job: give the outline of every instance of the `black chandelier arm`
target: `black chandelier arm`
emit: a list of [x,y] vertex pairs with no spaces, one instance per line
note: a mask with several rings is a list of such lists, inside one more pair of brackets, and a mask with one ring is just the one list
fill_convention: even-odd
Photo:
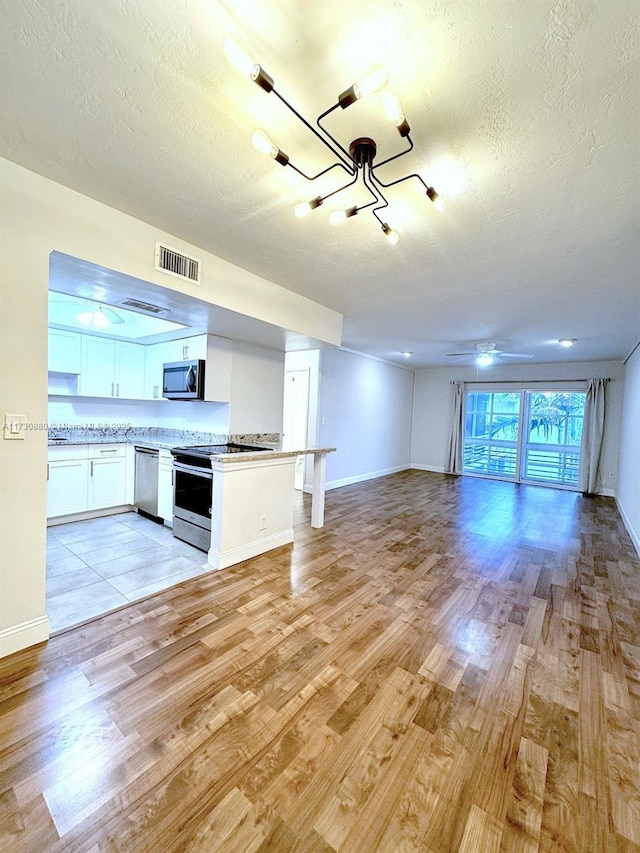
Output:
[[383,182],[375,175],[371,175],[376,184],[380,185],[386,188],[390,187],[410,179],[413,178],[417,178],[423,185],[428,192],[431,188],[429,186],[419,174],[413,173],[388,183]]
[[341,168],[349,174],[354,174],[344,166],[342,162],[336,163],[319,172],[313,176],[308,175],[300,169],[290,162],[288,162],[287,166],[289,166],[296,172],[309,181],[313,181],[331,170],[337,167]]
[[351,155],[329,132],[321,123],[322,120],[341,105],[337,103],[317,117],[316,123],[323,132],[349,159],[351,162]]
[[[377,211],[388,207],[388,201],[377,187],[374,188],[367,183],[365,170],[363,168],[363,182],[371,194],[376,198],[376,202],[383,201],[384,203],[373,208],[372,213],[377,219],[381,226],[385,226],[382,220],[378,215]],[[376,180],[370,168],[369,171],[370,178],[374,181]]]
[[[350,158],[346,160],[342,157],[341,151],[349,156],[340,145],[336,143],[340,151],[334,149],[327,141],[275,88],[271,90],[287,108],[327,147],[334,153],[342,163],[344,167],[349,174],[353,174],[354,167]],[[330,137],[334,142],[333,138]]]
[[337,194],[356,183],[358,176],[357,172],[353,177],[353,179],[342,186],[331,192],[321,197],[321,201],[323,202],[327,199]]
[[376,164],[371,166],[372,171],[408,153],[412,150],[414,146],[412,141],[409,135],[407,135],[406,138],[409,143],[409,147],[403,151]]
[[[363,183],[366,188],[373,197],[375,201],[370,204],[377,204],[383,196],[378,190],[367,182],[366,175],[366,170],[363,166]],[[373,176],[370,171],[371,178]],[[369,205],[365,205],[368,207]]]

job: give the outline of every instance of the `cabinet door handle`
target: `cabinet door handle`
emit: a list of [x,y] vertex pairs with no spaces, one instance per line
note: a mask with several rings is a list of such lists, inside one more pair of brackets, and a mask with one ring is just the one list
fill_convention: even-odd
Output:
[[116,386],[116,397],[119,397],[119,383],[117,383]]
[[95,462],[91,461],[90,468],[90,476],[93,477],[94,473],[94,463]]
[[112,382],[111,385],[111,395],[112,397],[115,396],[114,393],[114,382]]
[[49,481],[49,463],[47,463],[47,481]]
[[115,449],[109,449],[107,450],[100,450],[100,453],[104,455],[105,454],[113,454],[117,453],[117,450]]
[[153,388],[153,398],[156,399],[157,399],[158,393],[158,385],[154,385]]
[[173,488],[174,482],[174,472],[172,469],[171,474],[171,485]]

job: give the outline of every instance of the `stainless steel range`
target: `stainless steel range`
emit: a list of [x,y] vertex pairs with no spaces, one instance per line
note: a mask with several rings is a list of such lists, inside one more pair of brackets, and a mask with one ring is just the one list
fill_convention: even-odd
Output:
[[174,490],[173,533],[175,537],[187,542],[204,551],[209,551],[211,538],[212,500],[213,472],[211,466],[211,457],[220,454],[253,452],[257,450],[264,450],[268,448],[237,444],[223,444],[172,448],[171,453],[174,458]]

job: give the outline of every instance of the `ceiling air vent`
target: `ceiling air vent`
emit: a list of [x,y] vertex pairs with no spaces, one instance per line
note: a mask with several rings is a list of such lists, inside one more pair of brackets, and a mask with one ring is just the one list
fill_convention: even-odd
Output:
[[155,315],[169,313],[169,309],[145,302],[132,298],[127,298],[117,302],[116,304],[125,307],[138,311]]
[[190,257],[158,242],[156,244],[155,265],[155,269],[186,280],[198,284],[200,283],[200,270],[201,264],[200,260]]

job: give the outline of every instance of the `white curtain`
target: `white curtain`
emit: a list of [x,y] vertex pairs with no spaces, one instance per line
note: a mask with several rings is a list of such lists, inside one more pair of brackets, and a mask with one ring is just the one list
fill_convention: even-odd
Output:
[[588,494],[594,494],[597,487],[598,471],[603,440],[605,409],[605,392],[607,379],[590,379],[587,384],[584,414],[584,420],[581,447],[581,461],[579,487],[582,492]]
[[451,424],[445,470],[447,473],[460,474],[462,470],[463,424],[464,394],[464,382],[461,381],[451,382],[452,389],[451,406]]

